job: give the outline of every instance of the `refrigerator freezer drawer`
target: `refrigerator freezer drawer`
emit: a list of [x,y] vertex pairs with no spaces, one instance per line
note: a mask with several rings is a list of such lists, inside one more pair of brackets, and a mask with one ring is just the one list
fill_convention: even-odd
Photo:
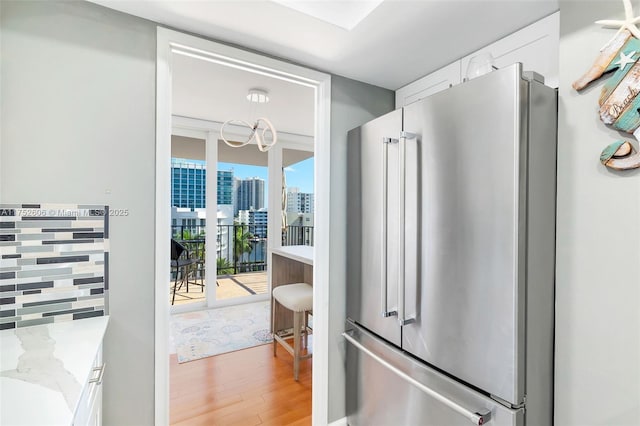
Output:
[[348,425],[353,426],[466,426],[472,425],[519,426],[524,425],[524,409],[510,409],[496,402],[484,395],[453,380],[415,360],[356,325],[348,323],[349,330],[343,334],[347,342],[347,411]]

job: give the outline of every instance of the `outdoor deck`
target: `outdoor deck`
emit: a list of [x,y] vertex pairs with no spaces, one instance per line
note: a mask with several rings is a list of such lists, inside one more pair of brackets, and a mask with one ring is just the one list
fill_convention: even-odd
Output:
[[[266,270],[259,272],[250,272],[231,275],[219,275],[217,281],[219,285],[216,288],[216,298],[219,300],[267,293],[268,290]],[[188,293],[185,286],[176,292],[175,302],[174,305],[178,305],[201,301],[205,299],[205,292],[197,285],[189,285]],[[173,281],[169,282],[169,302],[171,302],[173,286]],[[205,288],[207,285],[207,280],[205,280]]]

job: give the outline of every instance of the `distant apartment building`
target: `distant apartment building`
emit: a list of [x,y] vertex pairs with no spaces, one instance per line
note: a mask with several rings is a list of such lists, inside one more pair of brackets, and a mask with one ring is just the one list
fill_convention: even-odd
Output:
[[[171,185],[172,227],[190,228],[194,233],[196,228],[203,228],[206,224],[206,164],[189,160],[172,158],[171,167]],[[219,210],[223,206],[232,206],[225,210],[225,216],[233,216],[234,194],[234,171],[217,170],[217,194]]]
[[267,238],[268,220],[268,212],[266,208],[258,210],[251,209],[249,210],[240,210],[238,213],[238,223],[249,226],[249,232],[256,237],[263,238]]
[[254,177],[253,178],[241,179],[237,182],[236,214],[241,210],[254,210],[258,211],[266,206],[264,204],[265,182],[262,178]]
[[[206,208],[206,176],[207,168],[206,164],[189,160],[172,158],[171,169],[171,202],[173,207],[196,209],[202,208]],[[219,205],[234,205],[234,171],[217,170],[217,196]]]
[[314,193],[304,193],[299,191],[299,188],[295,187],[287,188],[287,204],[286,213],[314,213]]
[[184,209],[187,208],[192,210],[199,209],[204,209],[206,206],[206,165],[199,163],[187,160],[172,158],[171,165],[171,206]]
[[234,205],[235,192],[234,189],[234,170],[227,171],[217,170],[217,200],[219,205]]

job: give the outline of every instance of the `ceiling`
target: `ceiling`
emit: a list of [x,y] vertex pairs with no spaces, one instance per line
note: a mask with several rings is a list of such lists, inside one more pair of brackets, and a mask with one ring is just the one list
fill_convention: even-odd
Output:
[[[314,92],[312,88],[190,57],[174,54],[172,74],[172,114],[180,116],[209,120],[222,123],[230,119],[246,121],[252,123],[259,117],[267,117],[278,131],[300,135],[312,136],[314,132]],[[249,89],[254,87],[266,89],[269,93],[269,102],[265,104],[250,103],[246,98]]]
[[[180,30],[192,32],[220,41],[245,47],[323,71],[344,76],[389,89],[395,90],[474,51],[558,10],[558,0],[424,0],[418,1],[386,0],[370,12],[353,29],[349,30],[272,1],[134,0],[89,0],[95,3],[170,26]],[[353,3],[343,0],[345,7]],[[341,3],[324,0],[328,4]]]
[[[219,140],[218,145],[218,160],[222,162],[240,164],[268,167],[268,154],[265,152],[261,152],[254,147],[249,145],[238,148],[231,148],[223,142]],[[172,135],[171,140],[171,158],[177,158],[201,160],[206,160],[205,144],[205,140],[187,137]],[[283,149],[283,167],[288,167],[313,156],[313,152],[288,149]]]

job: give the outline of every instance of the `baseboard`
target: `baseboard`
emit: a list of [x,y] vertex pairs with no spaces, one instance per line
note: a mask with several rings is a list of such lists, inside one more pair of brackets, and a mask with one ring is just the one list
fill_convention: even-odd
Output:
[[337,420],[329,424],[328,426],[348,426],[347,419],[348,418],[344,417],[342,418]]

